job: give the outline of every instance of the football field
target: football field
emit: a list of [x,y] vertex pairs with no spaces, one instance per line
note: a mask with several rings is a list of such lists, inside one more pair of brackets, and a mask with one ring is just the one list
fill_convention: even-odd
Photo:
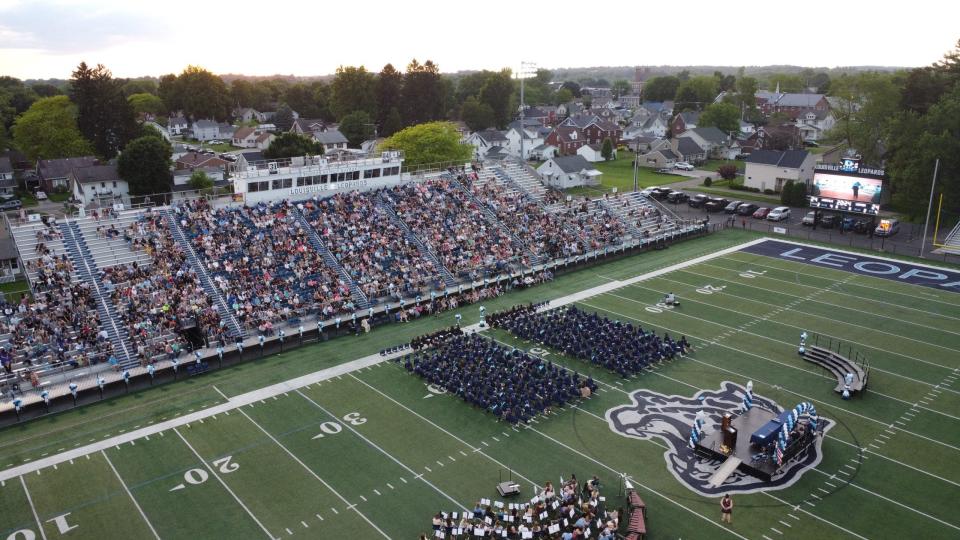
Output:
[[[625,475],[648,505],[648,538],[908,538],[960,538],[960,384],[960,293],[736,249],[757,235],[730,231],[567,273],[550,284],[512,293],[485,304],[488,313],[520,303],[565,298],[580,308],[677,337],[685,335],[695,350],[628,379],[497,330],[483,331],[489,338],[527,350],[596,380],[602,388],[591,399],[542,415],[526,425],[511,426],[426,383],[377,351],[451,324],[455,313],[380,327],[367,335],[306,346],[235,367],[0,431],[0,539],[111,538],[253,538],[410,539],[429,532],[433,514],[471,509],[480,498],[497,499],[494,486],[511,473],[526,500],[548,480],[600,477],[609,508],[618,508],[621,475]],[[680,399],[753,381],[753,393],[786,408],[809,401],[832,426],[824,435],[821,460],[778,489],[735,494],[734,524],[720,524],[719,498],[702,494],[680,480],[668,461],[676,452],[667,433],[631,438],[613,430],[607,412],[630,404],[635,389]],[[834,390],[837,378],[797,356],[798,336],[805,331],[822,343],[839,343],[843,354],[858,352],[870,360],[868,392],[845,402]],[[657,305],[668,291],[680,296],[680,308]],[[476,305],[460,309],[465,324],[478,322]]]

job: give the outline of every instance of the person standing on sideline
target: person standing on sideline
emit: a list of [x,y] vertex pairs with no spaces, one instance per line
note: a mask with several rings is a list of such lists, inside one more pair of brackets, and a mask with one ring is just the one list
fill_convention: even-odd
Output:
[[727,523],[732,524],[732,509],[734,505],[732,499],[729,494],[725,494],[720,503],[721,509],[722,514],[721,521]]

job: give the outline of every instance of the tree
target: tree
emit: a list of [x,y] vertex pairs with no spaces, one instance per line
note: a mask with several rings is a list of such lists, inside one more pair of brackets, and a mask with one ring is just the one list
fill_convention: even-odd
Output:
[[494,124],[500,129],[504,129],[511,120],[515,109],[511,106],[514,82],[509,69],[504,69],[498,73],[489,77],[483,86],[481,90],[479,98],[481,102],[487,104],[492,109],[494,116]]
[[404,76],[402,92],[401,111],[406,125],[422,123],[439,119],[442,115],[442,92],[441,79],[438,66],[429,59],[422,65],[414,58],[408,65]]
[[214,186],[214,182],[203,170],[197,170],[192,173],[188,182],[188,185],[192,188],[196,190],[208,189]]
[[728,164],[726,165],[721,165],[718,169],[718,174],[724,179],[728,180],[732,180],[736,178],[737,174],[737,166],[732,164]]
[[395,110],[399,111],[401,103],[404,80],[403,74],[399,72],[389,63],[382,68],[377,77],[376,84],[377,113],[376,122],[382,133],[384,129],[388,117]]
[[153,95],[158,95],[158,84],[152,80],[148,79],[129,79],[122,83],[122,90],[125,96],[130,96],[134,94],[145,93]]
[[605,161],[609,161],[613,156],[613,144],[610,138],[605,138],[602,144],[601,149],[601,155]]
[[728,92],[734,90],[736,86],[736,77],[731,74],[725,75],[719,71],[715,71],[713,75],[717,82],[717,85],[720,91]]
[[123,94],[120,81],[114,79],[111,72],[100,63],[94,68],[90,68],[82,61],[72,75],[70,91],[71,100],[76,104],[78,112],[77,125],[82,135],[93,143],[96,153],[106,159],[111,159],[131,140],[137,136],[138,132],[134,110]]
[[890,120],[900,111],[903,78],[895,74],[866,72],[853,75],[845,75],[832,81],[832,94],[838,98],[839,105],[832,110],[837,122],[828,134],[828,140],[835,143],[842,143],[857,150],[867,163],[880,163],[884,157],[885,145]]
[[769,76],[767,85],[769,90],[772,91],[779,87],[780,92],[787,93],[799,93],[804,91],[804,80],[799,74],[776,73]]
[[902,92],[900,106],[905,109],[924,115],[940,98],[950,87],[950,79],[939,71],[931,67],[912,69],[908,75]]
[[287,104],[290,108],[298,112],[301,117],[308,118],[318,118],[322,117],[322,104],[318,101],[317,88],[324,85],[321,81],[309,84],[299,83],[293,84],[286,88],[282,97],[282,101]]
[[647,81],[643,87],[643,97],[645,101],[661,102],[671,100],[675,97],[681,81],[676,76],[663,76],[661,77],[654,77]]
[[756,94],[759,88],[758,82],[755,78],[743,76],[739,78],[736,83],[736,92],[729,97],[729,101],[741,111],[744,117],[752,121],[758,120],[760,116],[756,104]]
[[698,124],[699,127],[715,127],[727,134],[739,132],[739,122],[740,116],[739,111],[736,106],[728,103],[712,103],[706,107],[700,117]]
[[380,136],[388,137],[399,131],[403,128],[402,120],[399,111],[396,107],[393,107],[388,114],[380,131]]
[[687,110],[703,110],[704,107],[714,101],[717,95],[717,81],[714,77],[698,76],[681,83],[677,90],[674,108],[675,112],[681,112]]
[[275,113],[271,121],[280,131],[288,131],[292,126],[294,121],[293,112],[290,106],[282,104]]
[[475,96],[470,96],[463,104],[461,108],[460,115],[461,120],[473,131],[478,131],[489,128],[494,125],[494,113],[492,108],[486,103],[481,103]]
[[39,97],[50,97],[58,95],[62,93],[59,88],[51,84],[45,83],[35,83],[29,88]]
[[581,87],[578,83],[571,81],[567,81],[561,84],[561,89],[565,89],[570,91],[573,97],[577,98],[581,97]]
[[376,117],[376,80],[373,74],[367,72],[364,67],[340,66],[336,71],[331,87],[329,107],[333,116],[337,119],[341,119],[348,114],[358,110],[363,111],[372,117]]
[[552,101],[554,105],[560,105],[572,101],[573,95],[571,91],[567,88],[563,88],[561,87],[554,93]]
[[807,192],[807,185],[803,182],[795,182],[792,180],[788,180],[781,189],[781,203],[786,206],[797,207],[804,207],[808,205]]
[[611,91],[614,96],[618,99],[622,96],[630,93],[632,89],[630,82],[624,79],[619,79],[614,81],[611,87]]
[[170,171],[172,149],[166,141],[153,137],[148,136],[135,139],[128,144],[118,159],[118,175],[129,183],[131,194],[139,196],[160,193],[166,193],[170,191],[171,176]]
[[[524,81],[524,103],[529,104],[544,104],[549,103],[552,93],[550,86],[553,77],[551,71],[542,68],[537,70],[533,77],[527,77]],[[515,98],[519,104],[519,84],[515,84],[516,92]]]
[[39,99],[23,114],[17,119],[13,127],[13,138],[15,146],[31,161],[89,155],[93,154],[93,147],[81,134],[77,126],[77,109],[66,95]]
[[182,111],[190,120],[207,119],[213,119],[219,121],[224,121],[228,119],[232,108],[231,104],[233,100],[223,80],[219,77],[200,67],[190,65],[179,76],[165,75],[161,80],[158,91],[167,108],[173,111]]
[[311,155],[316,155],[323,154],[323,148],[321,144],[296,133],[288,132],[280,135],[273,140],[267,149],[263,152],[263,156],[269,159],[278,159]]
[[412,167],[429,164],[454,163],[464,163],[473,156],[473,147],[462,143],[460,135],[455,125],[449,122],[431,122],[408,127],[390,137],[383,142],[382,148],[388,150],[393,149],[402,150],[405,155],[405,166]]
[[363,111],[354,111],[343,118],[340,123],[339,129],[344,136],[348,139],[349,146],[353,148],[359,148],[363,142],[372,139],[374,135],[374,126],[373,121],[369,115]]
[[127,100],[130,104],[135,114],[140,115],[148,114],[159,115],[164,113],[164,106],[163,102],[158,96],[147,93],[139,93],[128,96]]

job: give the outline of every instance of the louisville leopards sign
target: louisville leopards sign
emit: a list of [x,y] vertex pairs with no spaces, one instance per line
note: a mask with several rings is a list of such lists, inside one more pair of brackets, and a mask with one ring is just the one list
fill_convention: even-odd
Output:
[[960,293],[960,271],[862,255],[849,252],[840,252],[823,248],[789,243],[773,240],[769,240],[746,247],[741,251],[830,268],[912,284]]

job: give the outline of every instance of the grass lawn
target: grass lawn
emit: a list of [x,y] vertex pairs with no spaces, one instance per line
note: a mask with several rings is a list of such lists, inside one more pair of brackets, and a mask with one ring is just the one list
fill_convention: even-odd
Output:
[[20,280],[0,284],[0,292],[3,292],[8,302],[18,302],[24,294],[29,294],[29,289],[26,280]]
[[[511,293],[485,303],[490,312],[516,304],[554,298],[602,284],[620,285],[579,299],[577,307],[670,336],[685,335],[695,348],[691,355],[656,364],[637,376],[624,379],[598,366],[493,329],[482,335],[531,352],[557,365],[592,377],[602,388],[589,399],[514,427],[409,373],[399,364],[385,361],[306,385],[278,387],[242,402],[245,393],[358,358],[453,323],[453,312],[375,328],[371,333],[308,346],[49,417],[0,431],[0,471],[49,456],[63,459],[0,482],[0,535],[58,537],[55,517],[63,515],[79,538],[414,538],[430,529],[430,518],[438,511],[463,511],[482,498],[498,499],[493,488],[508,467],[527,498],[537,486],[573,473],[582,479],[598,474],[608,510],[623,505],[618,493],[622,474],[628,475],[647,507],[650,537],[700,539],[787,538],[956,538],[960,472],[954,460],[960,443],[959,394],[950,384],[960,366],[960,337],[954,331],[960,295],[831,268],[742,252],[727,253],[628,284],[624,280],[760,236],[747,231],[726,231],[561,275],[553,283]],[[723,389],[726,380],[740,388],[752,380],[756,407],[767,400],[784,409],[808,400],[831,427],[822,437],[822,460],[782,489],[734,492],[738,515],[734,527],[719,524],[718,498],[690,490],[670,472],[672,430],[685,442],[688,428],[653,419],[639,435],[625,436],[611,427],[606,413],[631,405],[637,390],[690,399],[699,391]],[[799,332],[837,340],[870,357],[870,391],[844,402],[834,391],[836,381],[796,354]],[[86,445],[169,420],[151,435],[91,452]],[[682,297],[682,307],[671,309],[656,305],[668,290]],[[477,305],[460,308],[464,323],[477,322]],[[667,414],[669,406],[656,406],[653,414]],[[204,417],[175,420],[193,412]],[[719,419],[710,411],[710,430]]]
[[781,203],[779,196],[766,195],[750,192],[718,188],[708,188],[698,186],[692,190],[709,194],[722,196],[727,198],[748,201],[760,202],[765,204],[780,205]]
[[[202,144],[202,148],[211,150],[220,153],[240,150],[240,148],[235,147],[228,143],[220,144],[209,144],[207,141]],[[200,141],[193,139],[184,139],[182,143],[199,147],[201,145]]]
[[64,202],[71,198],[71,193],[49,193],[48,196],[49,200],[53,202]]
[[725,165],[735,165],[738,169],[743,169],[745,166],[745,162],[736,160],[721,160],[711,159],[696,167],[701,170],[718,171],[719,167]]
[[[628,191],[633,189],[633,170],[632,159],[619,159],[612,161],[595,163],[594,166],[604,174],[601,178],[602,186],[598,186],[593,190],[600,189],[607,192],[613,187],[617,187],[619,191]],[[668,184],[688,180],[688,177],[676,175],[659,173],[649,168],[639,167],[638,181],[641,188]]]

